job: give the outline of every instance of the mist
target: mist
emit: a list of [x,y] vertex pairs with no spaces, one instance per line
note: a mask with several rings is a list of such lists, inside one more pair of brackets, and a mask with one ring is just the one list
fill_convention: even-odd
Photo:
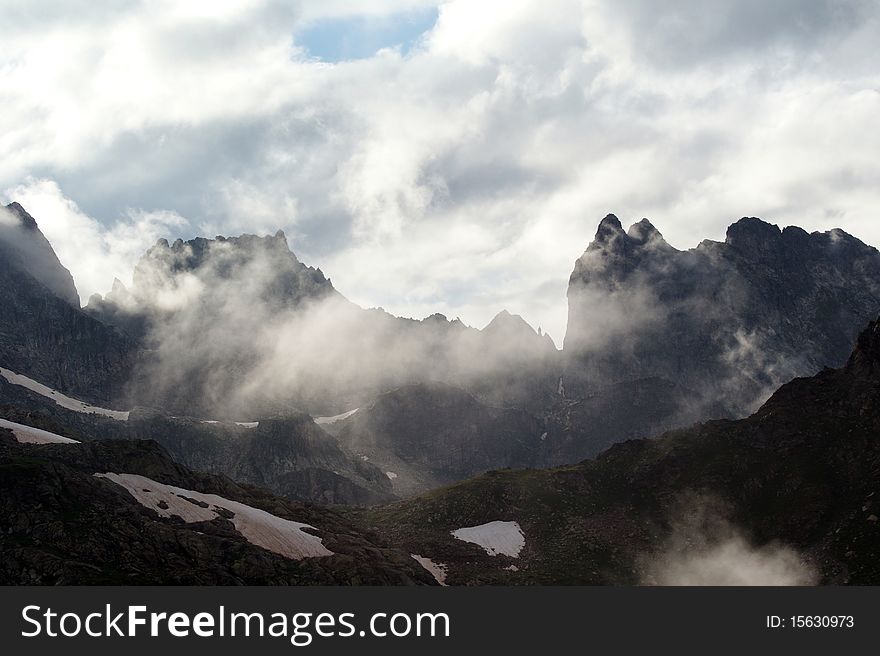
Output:
[[810,586],[819,583],[819,575],[801,554],[790,547],[776,543],[756,545],[729,519],[731,508],[717,498],[691,494],[682,496],[673,511],[672,530],[661,549],[654,553],[644,555],[639,559],[643,585],[676,586]]
[[[128,392],[133,403],[240,419],[296,408],[315,414],[333,414],[353,409],[383,391],[412,382],[452,382],[492,396],[497,402],[530,395],[538,385],[547,393],[555,386],[557,351],[549,337],[541,336],[520,318],[502,314],[483,332],[437,314],[421,321],[394,317],[380,309],[365,310],[348,301],[319,270],[300,263],[289,249],[285,235],[280,232],[274,236],[168,242],[162,239],[138,262],[130,289],[118,282],[105,299],[93,298],[88,310],[142,337],[146,346]],[[522,377],[523,367],[536,378]]]

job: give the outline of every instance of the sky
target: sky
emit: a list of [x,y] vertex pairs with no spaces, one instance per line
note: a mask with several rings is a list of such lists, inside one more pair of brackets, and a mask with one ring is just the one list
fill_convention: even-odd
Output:
[[438,311],[480,328],[504,308],[563,341],[568,277],[604,215],[613,211],[626,225],[648,216],[676,248],[692,248],[704,239],[723,239],[727,225],[745,215],[820,231],[839,227],[876,246],[880,239],[880,0],[512,0],[505,1],[353,0],[0,0],[4,36],[0,65],[0,200],[20,202],[31,212],[73,274],[82,297],[109,290],[115,276],[127,283],[137,257],[158,238],[285,232],[299,259],[324,271],[340,292],[361,305],[419,318]]

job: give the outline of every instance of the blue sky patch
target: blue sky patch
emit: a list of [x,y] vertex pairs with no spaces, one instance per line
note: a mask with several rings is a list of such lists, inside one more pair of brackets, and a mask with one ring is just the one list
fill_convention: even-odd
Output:
[[379,49],[399,46],[404,54],[408,53],[421,36],[432,28],[436,22],[438,15],[436,7],[402,12],[389,16],[378,17],[372,16],[361,16],[322,20],[308,25],[294,37],[295,43],[307,50],[310,56],[329,62],[363,59],[373,56]]

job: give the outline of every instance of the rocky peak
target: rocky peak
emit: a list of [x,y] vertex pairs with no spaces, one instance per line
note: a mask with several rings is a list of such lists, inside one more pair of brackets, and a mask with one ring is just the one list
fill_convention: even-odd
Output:
[[603,234],[615,234],[623,232],[622,224],[618,217],[613,213],[609,213],[601,220],[598,229],[597,238]]
[[502,309],[482,331],[483,336],[494,342],[494,348],[516,348],[521,355],[528,353],[542,353],[553,352],[557,350],[555,344],[550,336],[540,331],[536,331],[522,316],[511,313]]
[[125,285],[115,276],[114,279],[111,291],[112,294],[127,294],[128,291]]
[[0,223],[0,251],[16,266],[26,272],[54,294],[76,308],[80,308],[80,301],[71,272],[62,265],[52,247],[39,228],[34,218],[16,201],[2,208],[13,217],[13,225]]
[[601,279],[613,285],[620,279],[625,278],[645,261],[664,261],[667,256],[678,252],[666,242],[662,235],[646,217],[632,226],[625,232],[620,221],[614,214],[609,214],[600,223],[595,237],[583,255],[576,263],[570,282],[574,284]]
[[18,202],[13,202],[5,206],[5,209],[17,217],[24,228],[31,230],[40,231],[35,220]]
[[525,335],[533,336],[537,335],[536,331],[519,315],[514,315],[506,310],[502,310],[496,315],[488,325],[484,328],[484,332],[490,333],[495,332],[517,333]]
[[619,247],[623,247],[626,240],[626,234],[618,217],[613,214],[608,214],[599,224],[596,235],[593,241],[590,245],[589,250],[615,250]]
[[747,254],[758,255],[776,253],[782,246],[782,232],[777,225],[771,224],[755,217],[744,217],[727,229],[726,244],[740,252]]
[[588,248],[587,253],[597,251],[619,255],[630,255],[640,251],[647,246],[671,249],[658,229],[646,218],[630,226],[629,230],[625,232],[619,219],[613,214],[608,214],[600,223],[595,238]]
[[642,220],[632,225],[628,230],[627,235],[630,240],[641,245],[655,244],[657,245],[666,244],[665,240],[662,235],[650,221],[649,219],[643,218]]
[[[249,234],[233,237],[218,236],[213,239],[199,237],[188,240],[177,239],[171,243],[166,239],[160,239],[148,250],[135,267],[130,297],[136,300],[130,306],[149,312],[151,307],[170,298],[174,299],[173,308],[177,310],[177,301],[189,297],[190,293],[207,301],[217,295],[250,296],[284,307],[295,305],[307,299],[323,298],[336,293],[331,284],[320,270],[302,264],[290,249],[284,232],[280,230],[273,235],[261,236]],[[120,294],[116,302],[120,303],[129,294]],[[106,300],[114,300],[110,294]]]

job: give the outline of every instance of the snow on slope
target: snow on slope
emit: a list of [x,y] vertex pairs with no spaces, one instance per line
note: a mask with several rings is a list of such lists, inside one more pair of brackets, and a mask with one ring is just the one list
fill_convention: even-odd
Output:
[[494,521],[482,525],[457,529],[451,533],[457,539],[479,545],[491,556],[495,556],[501,554],[517,558],[525,544],[525,535],[517,522],[503,521]]
[[433,562],[431,559],[414,554],[410,556],[417,561],[423,568],[433,575],[436,581],[442,586],[446,586],[446,581],[448,570],[448,568],[445,564]]
[[[245,428],[252,429],[259,427],[259,422],[231,422],[237,425]],[[205,424],[209,424],[214,425],[224,423],[217,420],[201,420],[200,423]]]
[[43,396],[53,400],[57,405],[76,412],[101,415],[121,421],[127,421],[129,417],[129,412],[111,410],[89,405],[83,402],[65,395],[29,378],[6,369],[0,367],[0,375],[12,384],[24,387]]
[[327,417],[315,417],[314,420],[316,424],[321,425],[326,425],[335,423],[346,419],[358,412],[359,408],[356,408],[352,410],[338,415]]
[[139,503],[165,517],[177,516],[188,523],[213,520],[220,516],[216,509],[229,511],[235,515],[229,519],[240,534],[252,544],[294,560],[312,557],[331,556],[333,552],[324,547],[321,538],[304,532],[302,528],[315,529],[311,526],[284,519],[258,509],[212,494],[205,494],[166,485],[136,474],[96,473],[96,477],[105,478],[125,488]]
[[78,441],[39,429],[20,424],[3,419],[0,419],[0,428],[5,428],[12,431],[17,441],[21,443],[46,444],[52,443],[63,444],[68,444],[79,443]]

